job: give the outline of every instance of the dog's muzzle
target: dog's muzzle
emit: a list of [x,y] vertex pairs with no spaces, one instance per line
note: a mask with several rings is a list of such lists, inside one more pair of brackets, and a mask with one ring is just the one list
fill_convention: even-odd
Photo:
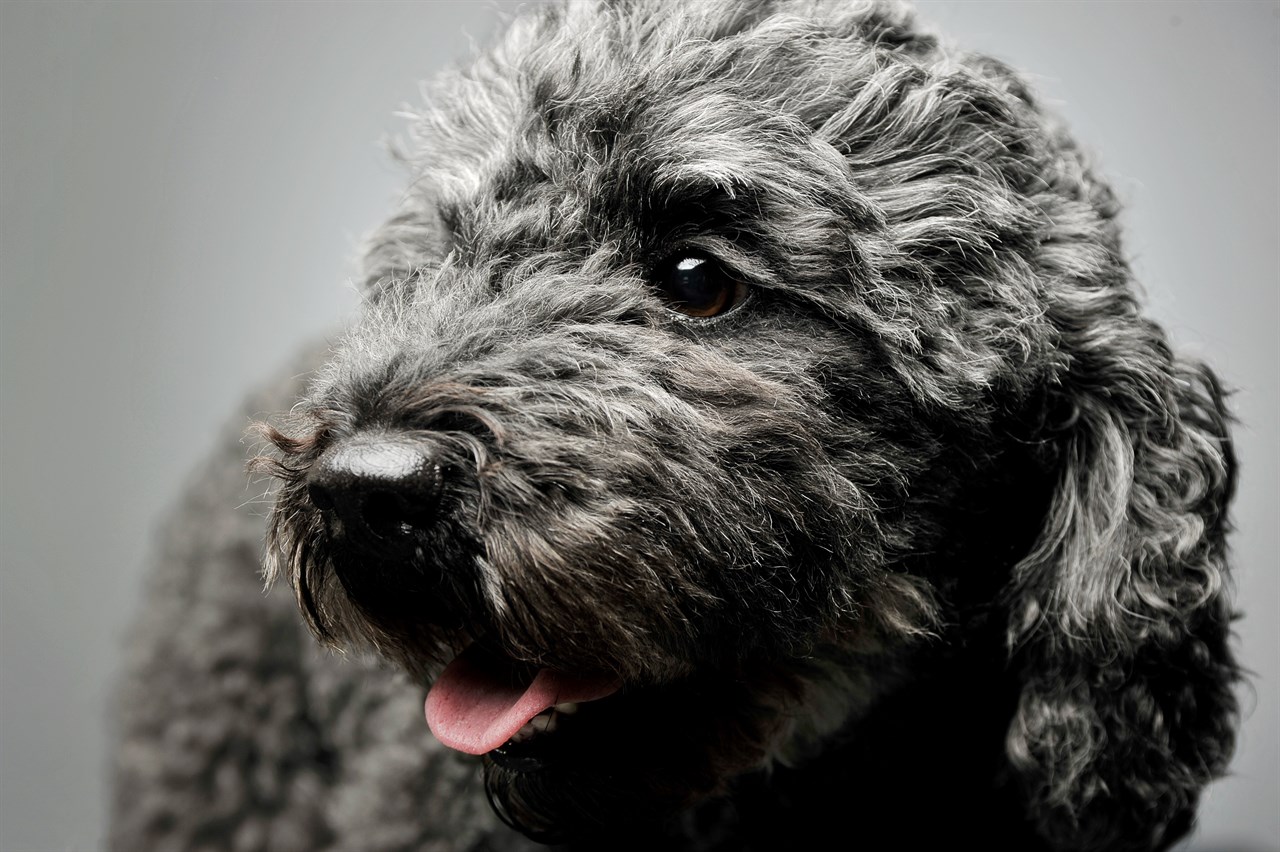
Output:
[[[334,570],[349,596],[367,613],[398,621],[424,619],[440,623],[448,617],[448,595],[439,591],[442,573],[430,549],[440,545],[442,527],[441,498],[446,470],[430,439],[383,432],[355,436],[331,446],[320,456],[307,476],[307,494],[322,516],[335,549]],[[508,768],[529,771],[542,767],[546,750],[538,745],[582,704],[609,697],[623,686],[611,672],[569,672],[517,662],[476,642],[458,654],[435,679],[424,707],[428,724],[441,743],[473,756],[491,753]]]

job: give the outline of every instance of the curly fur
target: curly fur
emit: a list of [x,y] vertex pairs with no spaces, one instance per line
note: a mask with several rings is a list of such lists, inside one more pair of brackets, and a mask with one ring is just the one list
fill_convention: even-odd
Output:
[[[1190,829],[1200,789],[1226,769],[1235,722],[1225,539],[1234,468],[1222,390],[1209,368],[1174,357],[1160,328],[1143,316],[1119,240],[1116,200],[1070,137],[1004,65],[941,43],[897,3],[731,2],[674,6],[636,1],[543,7],[523,16],[470,68],[437,81],[404,155],[414,179],[398,213],[371,240],[363,319],[328,355],[291,414],[264,428],[275,449],[256,463],[278,477],[266,575],[291,587],[308,626],[333,647],[373,650],[402,674],[311,651],[279,597],[248,592],[255,524],[242,515],[169,543],[131,677],[112,843],[119,848],[516,848],[522,838],[496,825],[483,800],[527,836],[594,847],[661,842],[693,849],[783,848],[835,825],[867,842],[941,849],[963,840],[1057,850],[1165,848]],[[414,703],[450,656],[477,640],[524,664],[618,676],[627,694],[583,715],[565,759],[534,773],[485,762],[483,795],[470,765],[429,742]],[[413,560],[389,560],[343,546],[308,495],[309,474],[331,448],[369,434],[408,435],[447,470],[439,514]],[[745,303],[705,321],[674,315],[652,286],[657,261],[688,248],[714,255],[750,288]],[[223,490],[205,482],[186,523],[227,516]],[[253,410],[285,406],[301,389],[291,384]]]

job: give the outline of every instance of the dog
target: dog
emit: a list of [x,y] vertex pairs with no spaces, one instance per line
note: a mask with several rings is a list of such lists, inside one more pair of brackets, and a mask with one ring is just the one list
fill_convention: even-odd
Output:
[[840,842],[866,849],[1152,850],[1166,848],[1191,830],[1200,791],[1228,765],[1236,722],[1226,539],[1235,474],[1223,388],[1209,367],[1174,356],[1161,328],[1144,316],[1121,248],[1117,200],[1069,134],[1007,66],[943,43],[897,3],[620,0],[540,6],[524,13],[469,69],[443,76],[413,125],[410,192],[368,246],[362,318],[332,350],[307,353],[249,412],[285,411],[258,427],[268,441],[252,465],[277,482],[266,530],[265,596],[257,573],[264,520],[242,501],[242,444],[229,438],[169,524],[123,689],[111,846],[118,849],[521,849],[545,842],[586,849],[800,849]]

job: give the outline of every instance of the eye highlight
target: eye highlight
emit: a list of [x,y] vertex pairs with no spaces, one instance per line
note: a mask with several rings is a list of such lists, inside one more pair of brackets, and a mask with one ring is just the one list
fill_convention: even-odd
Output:
[[670,309],[691,317],[708,318],[725,313],[740,303],[746,296],[746,285],[730,275],[718,259],[701,252],[687,251],[673,255],[662,262],[655,270],[655,285]]

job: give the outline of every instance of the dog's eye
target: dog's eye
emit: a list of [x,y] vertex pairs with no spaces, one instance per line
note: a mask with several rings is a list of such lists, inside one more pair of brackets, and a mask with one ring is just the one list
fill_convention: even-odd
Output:
[[668,258],[656,270],[656,283],[660,293],[672,309],[689,316],[704,318],[713,317],[726,312],[741,302],[746,293],[745,285],[732,277],[717,259],[700,253],[686,252]]

